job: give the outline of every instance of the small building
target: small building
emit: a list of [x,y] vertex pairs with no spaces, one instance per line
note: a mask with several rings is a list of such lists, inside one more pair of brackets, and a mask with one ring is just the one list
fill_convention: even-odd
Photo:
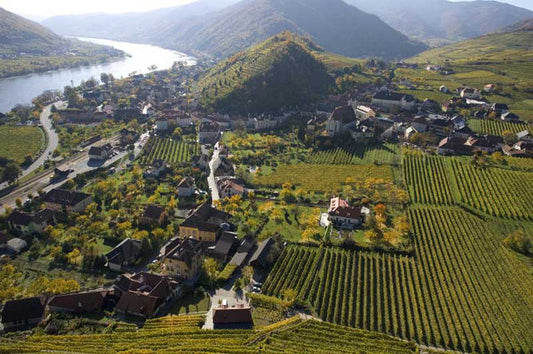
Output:
[[250,266],[266,268],[269,264],[269,255],[275,242],[272,238],[268,238],[260,243],[257,248],[257,249],[251,257],[249,262]]
[[168,215],[165,208],[155,205],[148,205],[145,209],[143,215],[139,218],[139,223],[143,225],[161,225],[165,223],[168,217]]
[[416,100],[413,95],[406,94],[385,90],[376,93],[373,97],[372,102],[373,105],[383,108],[383,109],[394,110],[394,109],[411,111],[416,108]]
[[179,237],[183,239],[191,237],[199,241],[215,243],[217,238],[217,232],[223,225],[228,225],[231,218],[231,215],[215,208],[206,203],[204,203],[197,208],[191,211],[187,218],[179,227]]
[[181,291],[179,283],[164,275],[142,272],[133,275],[129,274],[123,275],[119,277],[114,286],[120,296],[119,302],[117,303],[116,312],[121,314],[132,315],[147,318],[151,318],[155,316],[165,304],[169,303],[173,297],[177,296]]
[[509,111],[509,108],[507,104],[501,103],[493,103],[490,108],[490,110],[500,115],[505,113]]
[[506,122],[520,122],[520,117],[517,115],[511,112],[506,112],[501,115],[501,120],[505,121]]
[[329,220],[334,226],[342,228],[351,229],[361,225],[363,221],[362,213],[360,207],[351,207],[348,202],[337,197],[338,198],[332,198],[330,202],[330,207],[328,211]]
[[482,98],[481,94],[478,89],[472,88],[465,88],[461,91],[460,96],[461,98],[466,99],[480,100]]
[[107,267],[112,270],[118,272],[123,271],[125,267],[132,265],[138,258],[141,252],[141,241],[128,238],[120,243],[108,253],[105,256],[107,260]]
[[67,294],[55,295],[48,303],[48,309],[50,312],[69,313],[99,313],[103,310],[109,297],[114,291],[111,289],[101,289],[89,291]]
[[169,167],[167,163],[163,160],[160,159],[153,161],[149,168],[144,172],[144,177],[147,178],[158,178],[160,177],[168,171]]
[[108,159],[111,155],[113,149],[111,145],[109,144],[105,144],[107,145],[99,146],[94,146],[89,149],[89,156],[90,160],[99,161],[104,161]]
[[201,270],[204,259],[204,254],[202,249],[201,242],[192,238],[187,238],[182,241],[164,257],[162,261],[163,265],[163,273],[175,277],[186,279],[196,279]]
[[156,130],[159,132],[164,132],[168,131],[169,127],[169,120],[165,118],[158,118],[156,121]]
[[249,327],[253,326],[253,322],[252,311],[251,307],[243,304],[238,304],[234,307],[229,307],[225,302],[223,304],[213,309],[213,323],[216,328],[223,328],[229,325],[237,325],[242,326]]
[[460,136],[451,136],[441,140],[438,146],[438,154],[443,155],[470,155],[472,152],[472,147],[466,145],[467,138]]
[[251,236],[247,236],[241,241],[234,256],[232,258],[229,263],[238,267],[241,268],[247,265],[251,257],[257,248],[257,242],[255,238]]
[[424,117],[417,117],[412,121],[411,126],[417,131],[415,132],[423,133],[427,132],[429,128],[429,124],[428,120]]
[[7,240],[6,246],[8,250],[16,254],[19,254],[27,248],[28,246],[26,241],[20,238],[13,238],[8,241]]
[[27,236],[29,235],[42,233],[46,227],[55,224],[55,212],[49,209],[45,209],[33,214],[18,211],[14,211],[10,214],[6,220],[9,226],[12,231],[18,234]]
[[496,85],[492,84],[488,84],[484,86],[483,91],[487,93],[493,93],[496,87]]
[[376,117],[377,113],[370,107],[362,105],[358,105],[356,108],[355,112],[356,116],[357,119],[362,120],[371,118]]
[[55,211],[72,213],[70,212],[77,212],[77,213],[85,211],[88,205],[92,203],[93,199],[91,195],[84,193],[73,191],[61,189],[54,189],[47,193],[43,199],[43,202],[46,208]]
[[234,179],[220,179],[217,183],[217,187],[219,191],[219,195],[222,199],[226,198],[230,198],[236,195],[242,196],[246,196],[251,190],[247,189],[245,185]]
[[236,251],[239,244],[238,237],[237,233],[226,231],[221,234],[217,241],[215,245],[208,248],[208,255],[224,264],[228,262],[232,258]]
[[193,177],[187,176],[182,179],[179,183],[177,187],[178,195],[178,197],[183,198],[188,198],[193,196],[195,192],[196,188],[195,180]]
[[23,299],[7,301],[2,310],[2,323],[5,332],[25,330],[36,326],[42,321],[44,314],[46,301],[44,297],[33,297]]
[[329,118],[326,124],[328,136],[333,137],[347,130],[350,126],[355,124],[356,120],[357,120],[355,112],[352,106],[342,106],[335,109]]
[[214,144],[219,138],[221,133],[220,130],[220,126],[215,122],[203,122],[199,127],[198,140],[200,144]]
[[481,136],[472,136],[466,141],[465,145],[472,147],[473,152],[478,151],[484,151],[488,153],[493,153],[497,151],[501,150],[504,145],[504,139],[500,136],[486,135]]

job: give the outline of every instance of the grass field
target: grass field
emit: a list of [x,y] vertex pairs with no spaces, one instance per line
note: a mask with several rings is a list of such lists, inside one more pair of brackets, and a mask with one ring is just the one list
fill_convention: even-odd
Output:
[[45,134],[40,128],[28,126],[0,126],[0,156],[14,161],[18,163],[22,163],[27,154],[35,157],[44,146],[45,142]]
[[302,320],[296,317],[264,327],[259,330],[220,330],[212,331],[199,329],[204,320],[204,316],[171,316],[147,321],[142,329],[137,330],[135,326],[121,323],[108,326],[114,333],[85,335],[31,335],[25,338],[0,338],[0,352],[62,352],[75,350],[80,353],[107,353],[126,352],[130,353],[173,352],[194,353],[198,352],[221,353],[273,353],[278,352],[295,353],[304,351],[308,353],[351,353],[358,352],[381,353],[414,353],[418,351],[415,344],[398,340],[387,335],[344,327],[312,320]]
[[302,187],[304,190],[312,192],[336,192],[345,182],[349,177],[358,180],[364,180],[371,177],[380,178],[390,182],[393,178],[391,166],[360,165],[328,165],[306,164],[297,164],[295,165],[281,165],[274,171],[268,174],[254,177],[254,183],[260,186],[278,188],[287,183]]

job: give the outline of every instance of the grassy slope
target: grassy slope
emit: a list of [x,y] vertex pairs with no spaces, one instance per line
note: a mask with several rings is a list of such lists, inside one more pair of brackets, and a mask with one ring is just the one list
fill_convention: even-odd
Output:
[[449,62],[457,74],[446,76],[440,75],[435,72],[427,72],[422,66],[419,70],[405,69],[397,69],[396,78],[409,78],[413,84],[418,85],[418,90],[410,92],[421,98],[430,98],[442,101],[452,96],[437,93],[439,85],[446,85],[450,90],[463,85],[467,85],[481,89],[484,85],[492,83],[502,86],[503,95],[495,95],[487,97],[490,102],[499,102],[509,104],[512,111],[518,114],[524,120],[533,121],[533,91],[531,91],[531,82],[533,82],[533,30],[522,30],[513,32],[493,34],[427,51],[409,59],[409,62],[424,64],[428,62],[439,64]]
[[311,50],[319,50],[314,44],[303,38],[288,32],[284,32],[265,41],[220,63],[208,71],[197,83],[196,89],[207,104],[223,110],[247,112],[254,111],[275,110],[287,105],[307,102],[314,97],[325,94],[333,82],[324,65],[312,55]]
[[30,155],[35,156],[41,149],[45,140],[44,132],[40,128],[27,126],[0,126],[0,156],[14,161],[18,163],[23,162],[26,155]]

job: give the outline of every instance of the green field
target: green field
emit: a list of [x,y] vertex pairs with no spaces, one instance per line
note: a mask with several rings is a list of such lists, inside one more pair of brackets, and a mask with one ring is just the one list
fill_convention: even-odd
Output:
[[14,161],[18,163],[22,163],[27,155],[30,155],[34,158],[44,146],[45,142],[45,135],[41,128],[29,126],[0,126],[0,157],[6,158]]
[[307,191],[316,192],[334,192],[341,188],[348,178],[352,178],[358,180],[365,180],[369,178],[380,178],[388,181],[392,181],[393,177],[391,166],[359,165],[329,165],[303,164],[283,165],[278,167],[271,173],[254,177],[254,183],[263,187],[271,187],[278,188],[287,182],[300,187]]
[[500,120],[480,119],[468,119],[468,125],[474,132],[482,134],[497,135],[501,136],[503,132],[508,131],[513,133],[517,133],[525,130],[529,130],[533,131],[533,126],[529,124],[525,124],[505,122]]
[[358,352],[381,353],[417,353],[417,345],[385,335],[311,320],[302,320],[296,317],[256,330],[202,330],[200,327],[205,320],[203,316],[170,316],[147,321],[142,329],[137,330],[137,326],[119,323],[108,325],[112,333],[106,334],[76,335],[31,335],[27,337],[0,338],[0,352],[62,352],[75,350],[80,353],[109,353],[126,352],[130,353],[173,352],[194,353],[198,352],[219,353],[273,353],[277,352],[296,353],[304,351],[308,353],[351,353]]

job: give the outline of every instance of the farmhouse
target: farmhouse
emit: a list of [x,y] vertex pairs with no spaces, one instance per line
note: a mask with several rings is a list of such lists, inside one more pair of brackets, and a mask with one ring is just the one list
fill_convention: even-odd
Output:
[[114,286],[119,293],[120,297],[119,301],[116,307],[118,313],[138,316],[146,318],[150,318],[156,315],[162,307],[181,291],[179,283],[166,276],[144,272],[133,275],[128,274],[120,276]]
[[61,189],[53,189],[44,196],[43,201],[46,208],[55,211],[64,211],[69,213],[74,212],[81,212],[85,210],[88,205],[92,203],[93,199],[91,195],[79,192]]
[[238,304],[234,307],[229,307],[225,301],[224,303],[213,309],[213,323],[216,329],[226,325],[236,325],[236,324],[249,326],[253,325],[252,310],[250,307],[243,304]]
[[55,213],[51,210],[45,209],[34,214],[29,214],[24,212],[16,211],[12,212],[6,220],[11,230],[16,233],[22,235],[31,235],[37,233],[42,233],[46,227],[55,223]]
[[187,238],[182,241],[173,249],[169,251],[162,261],[163,265],[163,273],[175,277],[179,277],[185,279],[194,279],[198,276],[203,264],[204,257],[201,242],[192,238]]
[[239,244],[238,237],[237,233],[226,231],[221,234],[217,241],[215,245],[208,248],[208,252],[209,256],[218,260],[224,264],[228,262],[235,253]]
[[410,111],[415,109],[416,105],[416,100],[413,96],[408,94],[404,94],[396,92],[384,90],[379,92],[374,95],[372,100],[372,104],[380,107],[384,109],[392,110],[397,109]]
[[153,161],[149,168],[143,174],[145,178],[158,178],[162,175],[169,169],[169,165],[163,160],[158,159],[158,160]]
[[520,122],[520,117],[517,115],[511,112],[506,112],[501,115],[501,120],[505,121],[506,122]]
[[257,267],[262,267],[264,268],[268,266],[270,262],[269,257],[271,251],[275,244],[275,242],[272,238],[268,238],[260,243],[257,248],[257,249],[251,257],[249,262],[250,266]]
[[179,227],[179,236],[182,238],[187,238],[191,237],[199,241],[216,243],[217,232],[224,224],[228,225],[231,215],[224,212],[220,211],[206,203],[204,203],[190,213],[188,217]]
[[371,118],[376,117],[376,112],[370,107],[362,105],[358,105],[355,112],[356,114],[357,119],[361,120]]
[[128,238],[120,243],[108,253],[105,256],[107,260],[107,267],[114,271],[118,272],[122,271],[126,267],[132,265],[137,259],[141,252],[141,241]]
[[103,310],[107,302],[114,293],[114,289],[100,289],[98,290],[94,290],[69,294],[55,295],[48,303],[48,309],[50,312],[71,313],[97,313]]
[[481,94],[478,89],[472,88],[465,88],[461,91],[460,96],[461,98],[466,99],[480,100],[482,98]]
[[466,145],[467,138],[462,137],[458,136],[452,136],[443,139],[438,146],[438,153],[442,155],[454,154],[461,155],[470,155],[472,152],[472,147]]
[[337,197],[330,200],[330,207],[328,211],[329,221],[337,227],[352,229],[357,226],[361,225],[363,221],[361,209],[360,207],[351,207],[348,202]]
[[342,106],[335,109],[329,118],[326,125],[327,129],[328,136],[332,137],[336,135],[340,134],[345,131],[351,126],[355,125],[357,119],[354,111],[351,106]]
[[41,322],[43,318],[45,309],[45,303],[46,301],[44,297],[33,297],[17,300],[6,301],[2,310],[2,323],[5,332],[16,331],[32,328]]
[[228,264],[232,264],[238,267],[243,267],[247,265],[250,258],[256,250],[257,246],[257,242],[255,238],[250,236],[246,236],[241,242],[238,247],[237,251]]
[[490,153],[496,152],[501,149],[504,145],[504,141],[502,137],[489,135],[482,136],[471,136],[464,145],[472,147],[473,151],[484,151]]
[[109,144],[105,144],[107,145],[99,146],[94,146],[90,148],[89,152],[89,156],[90,160],[101,161],[103,161],[109,158],[111,154],[113,149],[111,145]]
[[194,195],[196,187],[195,180],[193,177],[187,176],[182,179],[179,183],[177,187],[178,195],[181,198],[188,198]]
[[167,219],[168,215],[165,208],[155,205],[148,205],[144,210],[144,212],[140,218],[139,223],[143,225],[160,225],[164,224]]

